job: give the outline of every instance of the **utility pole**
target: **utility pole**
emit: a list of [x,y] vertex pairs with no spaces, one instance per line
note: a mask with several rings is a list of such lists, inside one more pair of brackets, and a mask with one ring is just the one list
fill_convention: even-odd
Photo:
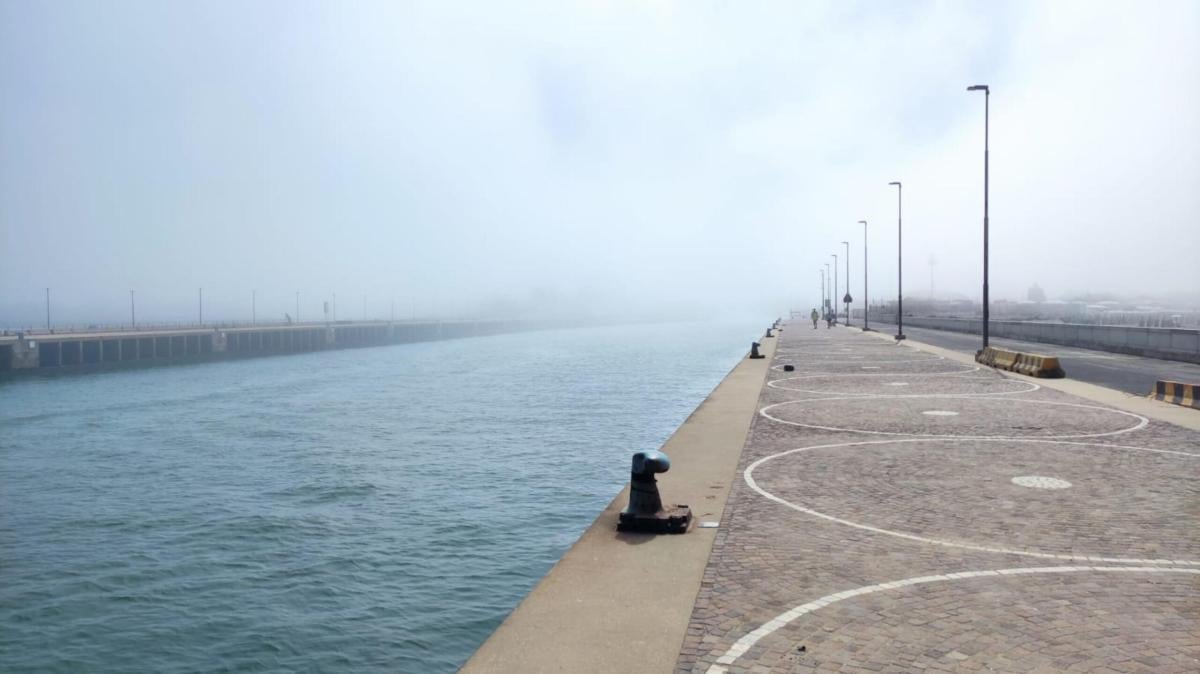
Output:
[[46,324],[48,333],[51,329],[50,306],[50,288],[46,287],[45,292],[46,318]]
[[130,299],[131,321],[131,329],[136,329],[135,297],[135,293],[132,288],[130,291]]
[[202,328],[203,324],[203,301],[202,288],[198,288],[198,310],[199,324]]

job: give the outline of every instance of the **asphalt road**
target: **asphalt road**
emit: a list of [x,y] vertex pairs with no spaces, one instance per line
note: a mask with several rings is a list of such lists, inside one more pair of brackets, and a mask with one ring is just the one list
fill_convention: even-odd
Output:
[[[1154,390],[1155,382],[1160,379],[1200,384],[1200,365],[1069,347],[1053,344],[1039,343],[992,337],[990,341],[992,346],[1059,357],[1067,377],[1137,395],[1147,395]],[[905,334],[909,339],[973,355],[981,346],[981,336],[905,326]],[[896,325],[871,323],[872,330],[895,334]]]

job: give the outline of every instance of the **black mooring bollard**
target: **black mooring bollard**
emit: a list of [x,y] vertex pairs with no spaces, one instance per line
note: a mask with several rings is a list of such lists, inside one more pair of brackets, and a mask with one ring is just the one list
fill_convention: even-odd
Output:
[[760,345],[758,342],[752,342],[752,346],[751,351],[749,358],[752,359],[760,359],[765,357],[759,353],[758,349]]
[[795,370],[794,365],[784,365],[784,368],[783,368],[785,372],[792,372]]
[[768,328],[767,332],[766,330],[765,338],[773,338],[774,336],[772,330],[772,328]]
[[626,509],[619,514],[618,530],[653,533],[686,533],[693,515],[687,505],[676,505],[664,510],[654,474],[668,472],[671,463],[666,454],[653,450],[635,453],[632,460],[630,500]]

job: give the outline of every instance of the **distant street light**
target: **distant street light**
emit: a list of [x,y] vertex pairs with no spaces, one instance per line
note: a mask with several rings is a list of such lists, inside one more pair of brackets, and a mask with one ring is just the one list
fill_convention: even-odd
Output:
[[982,347],[987,349],[989,341],[989,313],[988,256],[988,240],[989,222],[988,218],[989,176],[989,156],[988,137],[990,90],[989,85],[975,85],[967,87],[967,91],[983,91],[985,95],[985,145],[984,178],[984,208],[983,231],[983,307],[982,330]]
[[256,290],[252,290],[252,325],[256,325]]
[[843,241],[842,244],[846,247],[845,251],[846,275],[846,285],[847,287],[846,294],[842,299],[844,300],[846,316],[846,324],[848,327],[851,323],[850,308],[850,282],[849,241]]
[[825,271],[819,270],[821,281],[821,299],[819,304],[821,305],[821,313],[823,317],[825,310],[823,304],[825,300],[826,295],[825,286],[826,277],[825,276]]
[[135,297],[135,293],[132,288],[130,291],[130,299],[131,321],[131,329],[136,329]]
[[823,298],[824,305],[823,309],[823,313],[826,318],[828,317],[828,312],[830,304],[828,292],[832,292],[832,283],[829,279],[830,271],[830,267],[829,263],[825,263],[825,277],[827,282],[825,283],[826,294]]
[[864,292],[863,296],[864,312],[864,331],[870,331],[869,326],[869,305],[868,284],[867,229],[868,222],[865,220],[858,221],[863,225],[864,229]]
[[202,288],[198,288],[198,310],[199,324],[202,328],[203,324],[203,301]]
[[47,287],[45,290],[46,318],[47,331],[49,332],[51,329],[50,306],[50,288]]
[[906,339],[902,327],[902,184],[898,181],[889,182],[889,186],[896,186],[898,189],[898,293],[897,316],[898,326],[895,338],[898,341]]
[[839,302],[837,279],[838,275],[837,271],[838,267],[837,266],[838,258],[837,254],[831,254],[834,260],[833,277],[833,290],[832,301],[834,318],[836,322],[838,312],[837,311],[837,306]]

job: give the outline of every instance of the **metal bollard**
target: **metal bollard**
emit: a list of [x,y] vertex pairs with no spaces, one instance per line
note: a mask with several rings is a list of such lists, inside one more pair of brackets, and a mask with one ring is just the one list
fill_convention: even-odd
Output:
[[768,328],[765,334],[765,338],[773,338],[774,336],[772,330],[772,328]]
[[785,372],[792,372],[795,370],[794,365],[784,365],[783,369],[784,369]]
[[759,353],[758,349],[760,345],[758,342],[752,342],[751,352],[749,356],[750,359],[761,359],[765,357]]
[[671,463],[666,454],[655,450],[635,453],[632,458],[630,499],[627,508],[619,514],[618,531],[657,533],[686,533],[693,515],[687,505],[676,505],[664,510],[654,474],[668,472]]

